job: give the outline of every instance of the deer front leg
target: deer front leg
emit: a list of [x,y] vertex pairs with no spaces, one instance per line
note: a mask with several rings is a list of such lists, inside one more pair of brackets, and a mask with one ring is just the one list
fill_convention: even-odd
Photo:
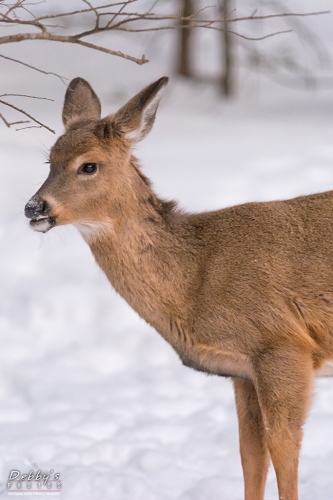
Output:
[[311,353],[307,352],[303,349],[288,345],[267,350],[259,354],[255,360],[254,365],[256,376],[254,381],[263,417],[267,444],[276,474],[280,500],[298,500],[298,462],[302,436],[302,427],[306,417],[311,395],[313,373]]
[[266,432],[256,391],[252,381],[245,379],[233,379],[239,427],[240,451],[244,478],[245,496],[245,500],[263,500],[267,473],[270,459],[266,439]]

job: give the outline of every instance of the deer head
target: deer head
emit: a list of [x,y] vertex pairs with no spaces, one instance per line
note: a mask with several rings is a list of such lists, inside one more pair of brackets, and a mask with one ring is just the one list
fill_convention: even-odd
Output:
[[94,224],[107,225],[113,223],[114,213],[121,210],[129,190],[138,175],[130,161],[132,146],[146,137],[153,125],[157,108],[163,92],[168,81],[168,77],[164,77],[146,87],[116,113],[101,120],[101,108],[100,101],[91,87],[84,79],[76,78],[69,85],[66,93],[62,117],[66,132],[57,141],[50,152],[50,174],[42,186],[26,205],[25,214],[30,220],[30,225],[35,231],[46,232],[55,226],[67,224]]

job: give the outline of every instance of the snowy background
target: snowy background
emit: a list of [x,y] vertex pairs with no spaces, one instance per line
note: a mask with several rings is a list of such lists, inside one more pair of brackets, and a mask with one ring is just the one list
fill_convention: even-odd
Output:
[[[243,485],[238,446],[237,424],[231,382],[222,378],[210,377],[183,367],[172,349],[117,296],[95,264],[88,247],[73,227],[56,228],[44,236],[30,231],[23,214],[24,205],[47,176],[46,152],[56,139],[47,131],[33,129],[17,132],[0,127],[0,235],[1,245],[0,276],[1,288],[0,349],[0,497],[6,497],[6,479],[11,468],[27,472],[32,469],[53,470],[61,473],[64,500],[242,500]],[[228,103],[217,99],[217,90],[209,84],[189,84],[172,77],[159,111],[155,126],[149,137],[135,149],[145,171],[162,197],[178,199],[181,206],[193,211],[213,209],[247,201],[283,198],[333,189],[333,92],[329,90],[307,91],[282,88],[253,71],[240,86],[238,99]],[[151,62],[143,67],[118,59],[71,47],[33,43],[3,49],[8,56],[31,59],[35,50],[46,69],[55,70],[69,78],[80,76],[88,79],[102,99],[104,114],[113,111],[146,84],[172,71],[169,55],[172,48],[171,37],[157,40],[152,51],[123,39],[122,44],[150,56]],[[312,408],[306,425],[300,463],[300,497],[304,500],[333,500],[333,379],[316,381]],[[61,135],[62,129],[60,118],[65,87],[60,81],[3,62],[1,83],[7,92],[22,92],[22,80],[25,92],[55,98],[55,103],[41,102],[28,105]],[[329,46],[333,42],[332,15],[315,23]],[[274,473],[269,471],[266,500],[277,499]],[[333,7],[332,2],[307,2],[306,8]]]

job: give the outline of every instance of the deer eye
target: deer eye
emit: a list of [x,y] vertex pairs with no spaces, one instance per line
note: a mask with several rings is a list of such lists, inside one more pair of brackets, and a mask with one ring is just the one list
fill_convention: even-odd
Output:
[[82,165],[81,165],[79,169],[78,170],[78,174],[84,174],[89,175],[95,173],[97,170],[97,164],[95,163],[86,163]]

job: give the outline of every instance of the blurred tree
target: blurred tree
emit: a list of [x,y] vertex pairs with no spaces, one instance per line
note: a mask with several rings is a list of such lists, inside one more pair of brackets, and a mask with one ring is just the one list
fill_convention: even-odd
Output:
[[220,85],[221,92],[224,96],[229,97],[235,93],[235,74],[234,76],[235,65],[233,59],[234,55],[233,48],[233,36],[229,30],[230,26],[227,20],[229,15],[232,11],[233,4],[233,0],[219,0],[219,8],[222,19],[221,41],[222,63],[222,71]]
[[191,22],[190,17],[195,13],[194,4],[194,0],[180,0],[180,4],[181,18],[179,22],[181,27],[179,31],[179,46],[178,69],[178,74],[185,77],[192,77],[192,69],[191,62],[193,46],[191,40],[193,33],[193,29],[191,26]]
[[[318,84],[321,79],[313,74],[315,66],[319,72],[319,65],[328,66],[327,52],[318,35],[303,21],[304,17],[329,13],[327,12],[307,12],[299,13],[291,11],[281,0],[271,0],[264,3],[259,0],[248,0],[237,6],[236,12],[236,0],[215,0],[215,7],[210,0],[180,0],[181,17],[177,49],[177,74],[196,80],[208,79],[202,72],[199,61],[203,43],[207,44],[207,36],[194,35],[193,26],[197,26],[198,20],[206,21],[205,28],[219,31],[218,37],[211,37],[210,42],[214,53],[218,45],[220,65],[219,70],[215,72],[214,80],[219,86],[221,95],[225,97],[233,97],[236,92],[236,71],[238,66],[252,68],[263,73],[278,82],[289,84],[300,82],[307,87],[312,88]],[[271,43],[260,44],[255,42],[270,38],[274,35],[292,32],[293,36],[288,38],[278,37],[275,44]],[[246,34],[235,29],[236,22],[238,27],[240,23],[246,28]],[[209,25],[209,19],[220,20],[220,27],[215,24]],[[251,14],[241,14],[245,7]],[[268,33],[263,35],[265,27]]]

